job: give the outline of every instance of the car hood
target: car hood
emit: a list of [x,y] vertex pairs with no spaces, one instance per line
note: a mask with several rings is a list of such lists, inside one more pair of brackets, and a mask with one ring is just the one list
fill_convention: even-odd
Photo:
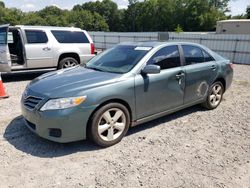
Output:
[[66,69],[57,71],[50,72],[40,76],[35,79],[29,84],[28,89],[36,93],[50,97],[63,97],[77,95],[88,89],[113,83],[118,81],[116,80],[122,75],[113,73],[97,71],[96,70],[88,69],[78,66],[80,67]]

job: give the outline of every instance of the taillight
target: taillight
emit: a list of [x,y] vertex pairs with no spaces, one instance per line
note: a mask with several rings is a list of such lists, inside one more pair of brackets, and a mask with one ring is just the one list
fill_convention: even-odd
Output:
[[91,54],[95,54],[95,48],[93,43],[91,43]]

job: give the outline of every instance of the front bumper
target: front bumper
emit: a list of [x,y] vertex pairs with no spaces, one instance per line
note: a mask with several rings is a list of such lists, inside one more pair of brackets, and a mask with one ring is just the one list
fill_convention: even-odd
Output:
[[[49,140],[61,143],[65,143],[70,142],[86,139],[87,125],[88,120],[95,108],[95,106],[83,108],[77,107],[67,109],[59,110],[51,110],[42,112],[36,109],[32,110],[27,109],[22,103],[22,113],[26,126],[33,132],[37,134],[41,137]],[[50,133],[55,130],[60,130],[61,134],[56,136]]]

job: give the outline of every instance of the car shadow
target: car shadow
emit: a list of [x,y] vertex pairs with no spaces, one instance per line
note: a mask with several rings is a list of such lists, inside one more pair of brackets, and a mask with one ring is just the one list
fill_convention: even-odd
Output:
[[[46,158],[58,157],[68,155],[73,153],[82,152],[93,151],[98,150],[102,148],[95,145],[89,141],[81,141],[64,144],[52,142],[42,138],[31,132],[25,125],[22,116],[18,116],[10,122],[5,131],[3,137],[7,141],[17,149],[23,152],[37,157]],[[180,111],[146,123],[140,125],[129,129],[127,136],[131,135],[144,130],[149,129],[162,123],[166,123],[170,121],[174,120],[195,112],[204,110],[203,108],[197,105]]]
[[82,152],[96,150],[100,149],[100,147],[96,146],[90,142],[88,141],[81,141],[63,144],[50,141],[42,138],[38,136],[32,132],[26,127],[22,116],[18,116],[10,122],[5,131],[3,136],[6,141],[7,141],[17,149],[25,153],[35,156],[43,158],[47,158],[58,157],[67,155],[78,152]]
[[21,72],[5,73],[1,74],[2,79],[4,83],[10,82],[25,81],[32,80],[41,75],[49,71],[35,71],[37,72],[31,71],[27,71],[25,72]]

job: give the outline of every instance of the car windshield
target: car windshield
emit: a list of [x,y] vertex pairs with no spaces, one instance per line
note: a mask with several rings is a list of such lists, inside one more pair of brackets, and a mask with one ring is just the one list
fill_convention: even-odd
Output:
[[129,72],[152,48],[153,47],[143,47],[135,46],[123,45],[119,45],[106,51],[98,55],[88,62],[85,67],[91,69],[107,72],[119,73],[121,74]]

